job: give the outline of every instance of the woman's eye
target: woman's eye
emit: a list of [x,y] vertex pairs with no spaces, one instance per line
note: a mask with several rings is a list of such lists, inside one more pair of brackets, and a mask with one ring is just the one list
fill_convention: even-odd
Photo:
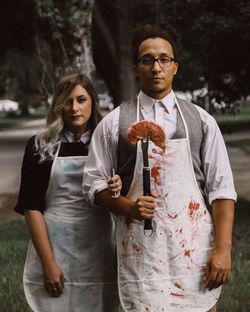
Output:
[[77,100],[79,104],[83,104],[86,100],[85,98],[78,98]]

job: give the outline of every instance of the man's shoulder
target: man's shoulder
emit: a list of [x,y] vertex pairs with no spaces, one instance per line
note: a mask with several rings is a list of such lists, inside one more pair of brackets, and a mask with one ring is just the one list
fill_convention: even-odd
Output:
[[126,101],[125,101],[120,104],[120,107],[125,106],[132,105],[136,105],[137,101],[137,98],[135,97],[130,99]]

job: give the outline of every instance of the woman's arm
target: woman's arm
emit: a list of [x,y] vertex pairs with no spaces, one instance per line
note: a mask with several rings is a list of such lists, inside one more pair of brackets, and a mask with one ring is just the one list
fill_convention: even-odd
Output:
[[25,218],[28,226],[32,241],[38,254],[41,261],[42,266],[43,270],[44,284],[46,291],[52,295],[57,297],[61,295],[64,287],[64,276],[54,257],[48,235],[47,227],[42,212],[35,210],[25,210]]

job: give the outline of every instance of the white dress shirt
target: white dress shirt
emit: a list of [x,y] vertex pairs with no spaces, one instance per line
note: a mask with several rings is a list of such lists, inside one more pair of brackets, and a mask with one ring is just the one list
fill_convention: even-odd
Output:
[[[234,186],[233,178],[226,148],[221,132],[214,118],[199,106],[196,106],[201,118],[204,136],[204,143],[201,148],[202,168],[205,178],[205,189],[210,205],[214,199],[232,199],[236,201],[237,197]],[[83,181],[84,181],[83,190],[84,196],[89,198],[92,204],[94,204],[95,194],[107,188],[107,184],[106,180],[111,174],[112,167],[117,171],[117,158],[119,119],[120,107],[117,108],[103,118],[103,119],[94,131],[89,149],[89,154],[88,159],[85,165]],[[173,90],[165,97],[159,101],[151,98],[141,91],[139,92],[139,103],[141,112],[144,118],[158,122],[165,125],[165,131],[168,139],[171,139],[176,131],[177,123],[177,111],[176,100]]]
[[88,130],[82,134],[79,140],[76,140],[74,134],[68,130],[66,129],[64,129],[62,135],[61,141],[64,142],[72,143],[73,142],[81,142],[85,144],[90,140],[91,136],[91,132],[92,131]]

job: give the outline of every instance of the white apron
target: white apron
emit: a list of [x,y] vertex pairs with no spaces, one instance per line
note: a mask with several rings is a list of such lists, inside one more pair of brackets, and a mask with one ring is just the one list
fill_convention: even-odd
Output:
[[46,210],[44,214],[53,251],[56,260],[64,274],[65,284],[62,295],[57,298],[53,297],[45,291],[44,287],[42,269],[40,261],[32,242],[29,247],[24,270],[24,289],[27,300],[31,308],[36,312],[116,312],[118,301],[115,261],[114,224],[109,213],[104,210],[89,206],[83,199],[81,187],[83,172],[86,156],[56,157],[53,162],[48,189],[46,196]]
[[[167,148],[165,153],[151,141],[149,147],[149,164],[151,168],[151,186],[158,194],[156,211],[152,223],[154,231],[151,237],[144,236],[143,223],[134,219],[132,223],[121,216],[118,220],[117,227],[118,270],[119,290],[120,298],[124,311],[135,312],[167,312],[171,311],[198,312],[208,311],[216,302],[220,293],[220,288],[211,291],[205,290],[203,284],[204,268],[210,252],[213,247],[213,225],[211,217],[198,186],[193,168],[187,127],[183,116],[177,103],[178,110],[183,120],[187,137],[182,139],[170,140],[166,142]],[[137,150],[137,156],[133,180],[127,197],[135,201],[143,192],[142,174],[143,162],[141,147],[138,143]]]

